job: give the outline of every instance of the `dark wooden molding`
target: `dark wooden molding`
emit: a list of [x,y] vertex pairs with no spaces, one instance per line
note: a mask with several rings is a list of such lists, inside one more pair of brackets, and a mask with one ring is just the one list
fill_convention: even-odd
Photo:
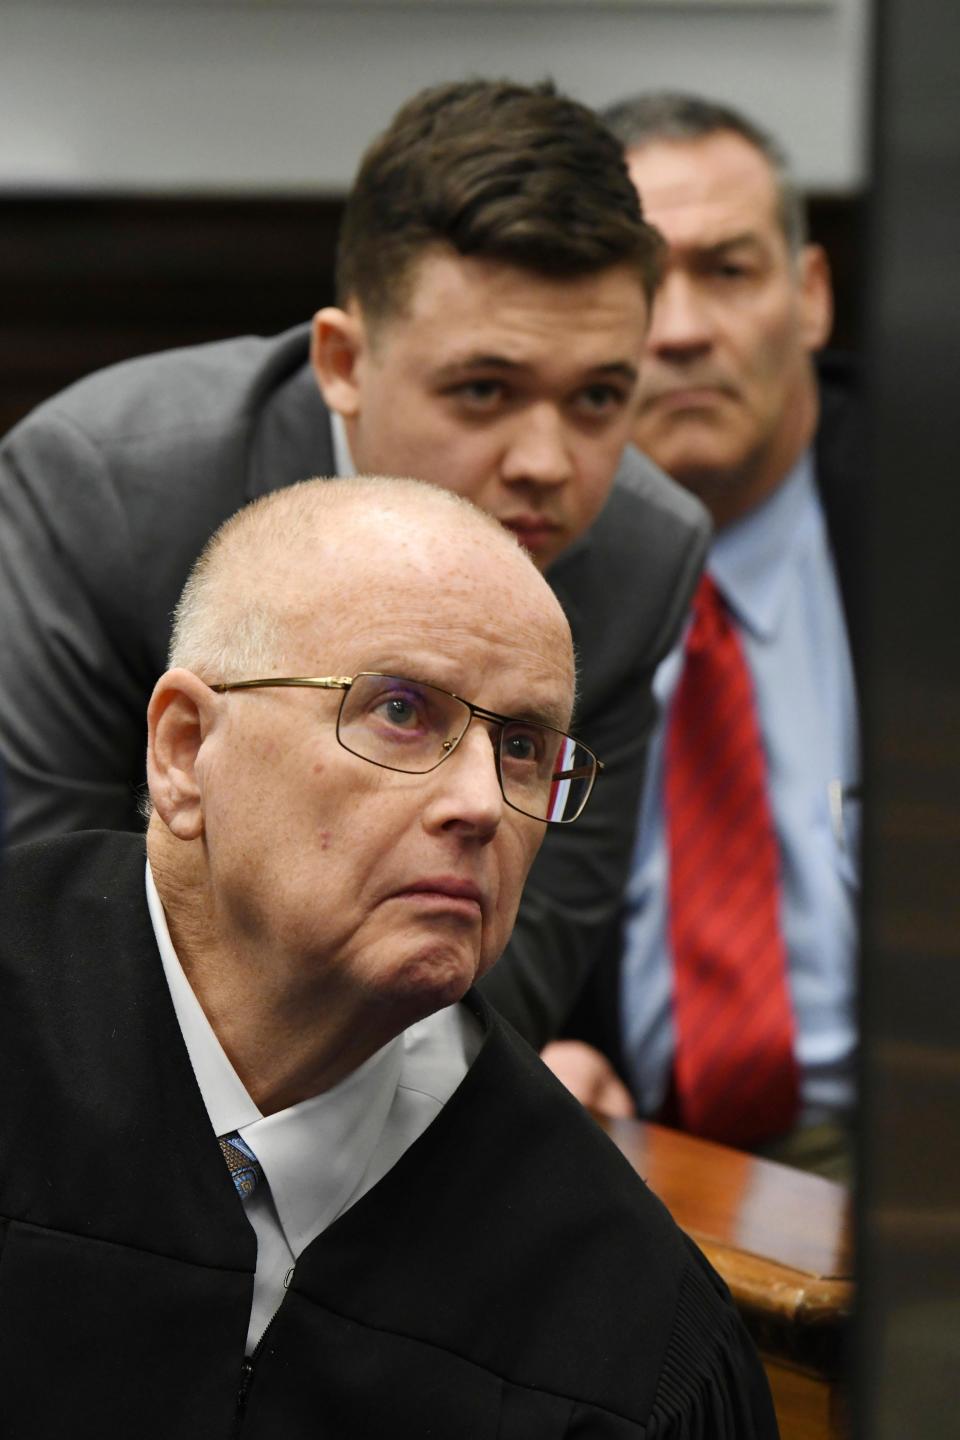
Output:
[[[271,334],[304,320],[333,297],[334,259],[343,198],[335,196],[8,195],[0,199],[0,292],[5,296],[0,319],[0,434],[43,399],[88,372],[132,355],[244,333]],[[844,348],[856,348],[859,332],[857,297],[862,200],[856,196],[824,196],[811,199],[812,233],[829,251],[839,298],[835,342]]]
[[342,202],[338,197],[47,196],[0,198],[0,289],[5,297],[0,323],[0,429],[5,429],[37,402],[90,371],[133,355],[245,333],[274,333],[302,321],[333,297],[334,256]]

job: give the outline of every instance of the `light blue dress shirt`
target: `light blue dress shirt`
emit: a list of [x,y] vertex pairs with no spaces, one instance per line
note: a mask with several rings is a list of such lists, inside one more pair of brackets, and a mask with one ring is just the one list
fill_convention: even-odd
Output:
[[[782,920],[789,961],[789,981],[797,1024],[797,1056],[802,1079],[802,1122],[813,1123],[852,1105],[855,1028],[856,907],[859,871],[859,761],[855,687],[845,622],[822,509],[814,482],[812,458],[807,454],[773,495],[759,507],[715,536],[706,565],[731,608],[752,674],[765,747],[771,803],[782,859]],[[651,747],[628,895],[620,982],[623,1050],[640,1112],[654,1115],[665,1098],[673,1057],[672,970],[667,930],[668,862],[663,809],[663,722],[662,718]],[[655,678],[655,690],[664,714],[680,677],[682,645],[663,661]]]

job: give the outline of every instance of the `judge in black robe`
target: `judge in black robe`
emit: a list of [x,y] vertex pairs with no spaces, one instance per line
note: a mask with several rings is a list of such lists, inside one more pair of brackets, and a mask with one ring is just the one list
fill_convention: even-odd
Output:
[[[146,837],[92,831],[10,850],[0,874],[0,1044],[5,1084],[0,1116],[0,1434],[4,1440],[320,1440],[545,1440],[562,1437],[768,1440],[777,1434],[763,1372],[722,1284],[605,1136],[471,987],[505,947],[525,876],[546,828],[593,765],[545,724],[568,724],[575,689],[570,628],[558,603],[523,551],[498,525],[444,490],[407,481],[347,480],[284,489],[239,513],[200,560],[177,622],[173,666],[158,680],[150,706],[148,772],[153,809]],[[343,1132],[300,1124],[308,1107],[336,1110],[339,1089],[406,1030],[463,1002],[478,1045],[449,1043],[435,1065],[450,1082],[365,1193],[287,1240],[291,1269],[275,1264],[271,1212],[301,1180],[309,1209],[323,1182],[313,1164],[329,1148],[330,1169],[363,1155],[357,1114]],[[178,988],[182,980],[221,1059],[259,1117],[224,1129]],[[263,1189],[245,1209],[216,1142],[238,1126],[262,1146]],[[293,1121],[291,1154],[268,1157],[266,1136]],[[252,1302],[278,1303],[262,1334],[252,1326]]]
[[243,1363],[255,1263],[255,1238],[222,1160],[179,1031],[146,908],[142,838],[103,832],[13,848],[0,874],[1,1050],[5,1079],[0,1136],[0,1431],[7,1440],[98,1440],[176,1436],[178,1440],[437,1436],[440,1440],[677,1437],[748,1440],[776,1435],[763,1373],[721,1281],[607,1139],[521,1040],[476,995],[467,1000],[486,1030],[482,1052],[439,1117],[382,1181],[308,1246],[250,1367]]

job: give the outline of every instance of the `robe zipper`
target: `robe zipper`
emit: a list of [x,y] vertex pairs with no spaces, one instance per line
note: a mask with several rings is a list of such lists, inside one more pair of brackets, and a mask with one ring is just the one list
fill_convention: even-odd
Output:
[[[283,1301],[277,1307],[264,1329],[251,1355],[243,1357],[237,1396],[235,1436],[239,1436],[250,1387],[257,1358],[271,1329],[279,1314]],[[288,1288],[296,1266],[287,1271],[284,1281],[284,1291]]]

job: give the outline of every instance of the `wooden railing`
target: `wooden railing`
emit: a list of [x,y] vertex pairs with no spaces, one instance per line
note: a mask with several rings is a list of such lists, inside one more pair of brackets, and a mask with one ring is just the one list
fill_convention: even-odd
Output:
[[723,1277],[760,1350],[771,1385],[783,1440],[845,1440],[848,1435],[844,1364],[853,1299],[853,1277],[849,1190],[825,1179],[642,1121],[598,1119],[602,1127]]

